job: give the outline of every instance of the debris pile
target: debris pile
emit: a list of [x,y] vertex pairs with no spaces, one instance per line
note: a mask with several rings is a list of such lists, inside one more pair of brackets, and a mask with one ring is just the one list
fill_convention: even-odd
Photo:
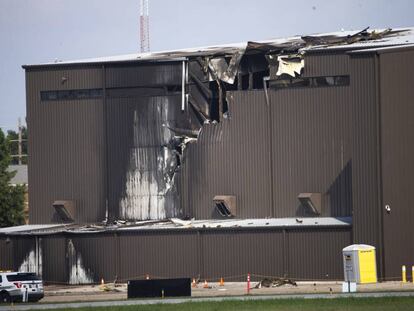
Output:
[[279,287],[284,285],[288,285],[297,286],[297,283],[294,281],[290,279],[286,278],[264,278],[257,284],[256,284],[254,288],[259,289],[263,287],[268,287],[266,288],[275,287]]

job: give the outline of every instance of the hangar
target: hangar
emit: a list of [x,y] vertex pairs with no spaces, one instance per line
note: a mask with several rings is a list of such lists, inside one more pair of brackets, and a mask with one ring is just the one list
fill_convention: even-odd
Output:
[[101,279],[124,281],[149,274],[154,277],[196,277],[213,280],[222,277],[241,281],[247,273],[258,276],[283,276],[299,280],[343,279],[341,249],[354,242],[376,246],[379,280],[399,279],[401,264],[414,264],[412,194],[414,190],[414,114],[412,76],[414,69],[414,41],[413,28],[343,32],[201,48],[29,65],[25,65],[29,138],[29,225],[0,229],[0,268],[36,271],[48,282],[77,284],[97,282]]

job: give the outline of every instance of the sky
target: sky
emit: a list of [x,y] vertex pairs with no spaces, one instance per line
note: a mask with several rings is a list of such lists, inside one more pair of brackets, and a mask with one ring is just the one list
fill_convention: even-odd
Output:
[[[238,0],[149,0],[150,28],[150,45],[151,51],[167,50],[248,41],[256,41],[289,36],[346,30],[359,30],[369,26],[373,28],[392,28],[414,26],[414,0],[297,0],[293,1],[265,0],[256,1]],[[17,121],[20,116],[24,122],[26,112],[24,71],[20,65],[52,61],[135,53],[139,51],[139,0],[0,0],[0,127],[4,130],[17,128]]]

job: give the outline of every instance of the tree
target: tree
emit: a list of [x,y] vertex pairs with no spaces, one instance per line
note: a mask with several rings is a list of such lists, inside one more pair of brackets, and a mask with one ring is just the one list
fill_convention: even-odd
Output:
[[10,163],[10,155],[9,142],[6,138],[2,130],[0,128],[0,227],[4,227],[23,224],[24,222],[24,216],[23,212],[24,208],[24,203],[25,185],[15,185],[17,186],[10,185],[10,181],[16,172],[8,172],[7,169]]

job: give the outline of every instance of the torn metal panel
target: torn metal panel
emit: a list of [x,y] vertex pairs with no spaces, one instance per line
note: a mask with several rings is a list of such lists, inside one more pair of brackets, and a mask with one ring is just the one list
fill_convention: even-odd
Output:
[[209,122],[209,120],[205,113],[204,113],[200,107],[200,105],[190,94],[189,99],[190,107],[194,112],[200,123],[200,125],[205,124],[203,123]]
[[[229,228],[243,228],[248,229],[256,228],[260,229],[271,228],[303,228],[312,227],[316,228],[325,227],[350,227],[353,222],[352,217],[299,217],[277,218],[255,218],[239,219],[235,218],[229,219],[217,219],[197,220],[193,218],[188,220],[173,217],[168,219],[137,221],[117,221],[111,224],[104,225],[102,224],[77,225],[69,227],[60,227],[46,233],[38,232],[20,232],[26,236],[32,236],[39,240],[38,246],[34,246],[22,257],[25,258],[19,266],[26,267],[35,267],[37,264],[41,269],[41,258],[42,250],[40,246],[43,238],[57,234],[68,234],[71,238],[75,234],[83,235],[86,234],[97,234],[122,232],[123,231],[187,229],[206,229]],[[71,239],[68,239],[67,251],[72,259],[70,261],[70,266],[87,272],[88,278],[93,279],[91,271],[85,268],[82,258],[78,259],[81,255]],[[39,257],[40,265],[35,260],[36,256]]]
[[[110,143],[121,147],[111,150],[111,175],[118,179],[111,179],[111,187],[118,187],[118,193],[112,199],[110,204],[116,204],[117,212],[115,219],[133,220],[162,219],[181,216],[179,193],[178,187],[179,177],[177,173],[183,160],[183,153],[187,143],[198,136],[201,125],[194,117],[194,113],[189,111],[181,112],[180,95],[143,98],[120,99],[111,103],[111,111],[109,118],[111,125],[114,129],[114,133],[110,133]],[[116,115],[121,113],[123,121],[117,120]],[[119,142],[119,137],[127,138]],[[123,157],[116,161],[114,157]],[[115,169],[119,165],[124,165],[119,169]]]
[[369,27],[357,32],[346,32],[329,34],[325,35],[305,36],[300,37],[305,43],[306,47],[312,47],[319,48],[329,46],[352,45],[356,45],[357,43],[371,41],[378,45],[390,43],[400,41],[392,38],[397,37],[402,34],[409,31],[408,29],[398,29],[394,30],[390,28],[381,30],[376,30],[368,31]]
[[303,46],[303,42],[300,38],[296,39],[294,38],[281,43],[265,43],[248,41],[246,48],[245,55],[258,54],[256,53],[277,54],[294,52]]
[[177,135],[180,136],[186,136],[194,138],[197,138],[200,132],[200,130],[194,130],[182,128],[178,128],[172,127],[165,125],[165,127],[166,127]]
[[276,72],[276,76],[281,76],[282,74],[286,74],[290,76],[295,77],[300,75],[303,69],[305,64],[304,60],[303,55],[299,54],[293,54],[295,55],[279,56],[277,57],[278,63],[278,71]]
[[369,33],[367,30],[370,28],[369,27],[350,35],[341,36],[335,35],[310,36],[303,36],[301,37],[305,42],[308,45],[329,45],[345,43],[350,44],[365,39],[369,37]]
[[295,52],[298,48],[321,47],[328,45],[356,45],[360,42],[372,41],[374,45],[383,45],[383,46],[400,44],[401,45],[413,42],[413,28],[388,29],[377,29],[371,31],[367,28],[360,31],[343,31],[319,35],[295,36],[289,38],[275,39],[258,42],[246,42],[228,45],[201,47],[171,51],[166,51],[136,54],[130,54],[106,57],[95,58],[64,61],[55,61],[42,64],[24,65],[25,68],[44,66],[57,66],[71,64],[115,63],[136,62],[160,62],[172,61],[179,62],[191,57],[212,57],[230,55],[246,52],[248,54],[259,50],[264,51],[276,51]]
[[237,52],[233,54],[229,62],[223,57],[218,57],[209,59],[208,66],[212,75],[212,80],[220,79],[222,81],[231,84],[233,84],[237,75],[239,64],[242,57],[243,53]]
[[149,224],[142,226],[137,226],[131,225],[118,228],[119,231],[144,230],[183,229],[194,229],[241,228],[273,228],[277,229],[288,228],[307,228],[311,227],[315,228],[330,227],[346,228],[352,226],[352,217],[296,217],[294,218],[278,218],[256,219],[230,219],[208,220],[184,220],[173,218],[168,222],[162,222]]

